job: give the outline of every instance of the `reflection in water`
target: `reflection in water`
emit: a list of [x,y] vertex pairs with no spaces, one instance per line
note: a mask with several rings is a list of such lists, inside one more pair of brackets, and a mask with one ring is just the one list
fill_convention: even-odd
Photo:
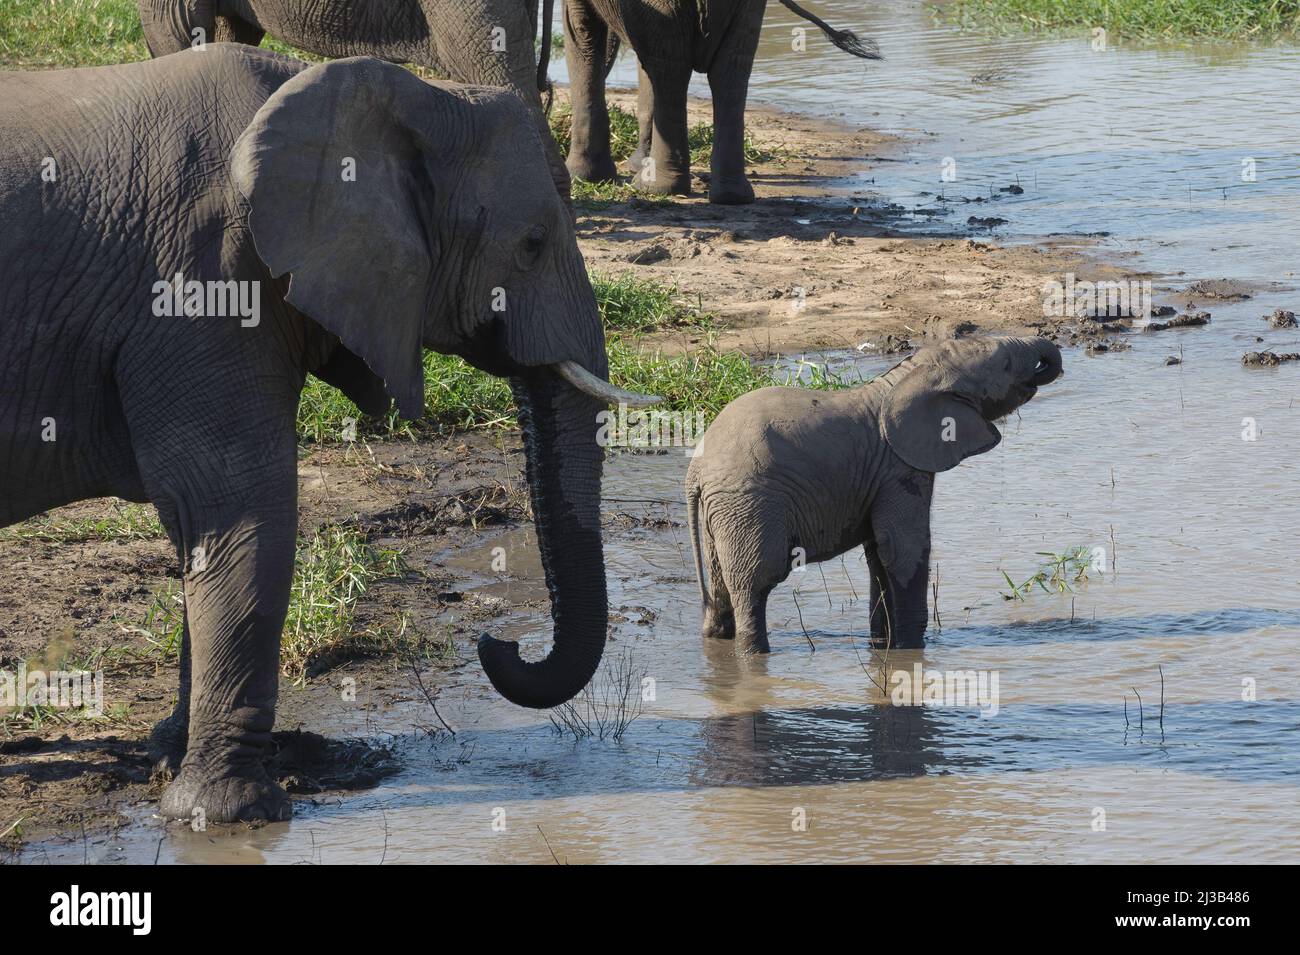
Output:
[[701,752],[688,777],[691,785],[759,787],[853,783],[900,776],[917,776],[942,770],[945,757],[936,737],[938,725],[932,712],[922,707],[881,704],[872,706],[760,712],[731,715],[703,722]]

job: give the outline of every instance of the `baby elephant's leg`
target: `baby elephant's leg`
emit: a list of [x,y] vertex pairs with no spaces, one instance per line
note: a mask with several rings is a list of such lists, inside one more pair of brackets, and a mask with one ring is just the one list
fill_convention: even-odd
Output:
[[722,566],[711,543],[707,539],[704,543],[704,559],[709,577],[708,584],[709,596],[704,609],[702,632],[706,638],[726,640],[735,639],[735,623],[734,612],[730,593],[726,585]]
[[766,607],[769,594],[789,573],[789,557],[786,551],[786,533],[784,527],[753,529],[745,535],[728,560],[723,560],[723,578],[730,596],[734,625],[735,652],[739,655],[770,652],[766,622]]
[[880,492],[870,514],[874,538],[865,545],[872,578],[871,603],[871,632],[873,646],[900,649],[923,647],[928,618],[928,574],[930,550],[930,511],[934,475],[917,472]]

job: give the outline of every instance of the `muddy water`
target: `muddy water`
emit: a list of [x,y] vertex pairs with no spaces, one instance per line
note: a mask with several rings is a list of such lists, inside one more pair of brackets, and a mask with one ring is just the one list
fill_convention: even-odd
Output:
[[[796,574],[771,599],[772,655],[739,663],[725,644],[703,643],[681,498],[684,455],[622,456],[610,463],[605,491],[613,638],[606,654],[654,692],[621,740],[573,739],[540,714],[512,708],[492,693],[475,662],[460,670],[438,702],[456,738],[399,737],[406,770],[371,792],[298,804],[295,821],[235,835],[162,830],[146,812],[111,840],[30,847],[28,858],[203,862],[630,861],[1295,861],[1300,849],[1300,555],[1293,467],[1300,452],[1300,367],[1247,371],[1236,360],[1262,333],[1277,350],[1300,351],[1300,335],[1262,331],[1261,312],[1293,302],[1214,303],[1211,329],[1139,335],[1131,352],[1067,357],[1067,374],[1005,425],[1003,445],[939,478],[934,508],[937,615],[925,652],[874,657],[865,647],[867,571],[858,553]],[[773,5],[754,82],[754,98],[912,134],[898,161],[877,167],[870,187],[910,208],[936,206],[932,192],[971,199],[1019,179],[1026,193],[915,220],[917,228],[948,228],[972,214],[1007,218],[1006,236],[1107,231],[1116,250],[1137,250],[1152,269],[1269,281],[1287,277],[1297,243],[1296,114],[1278,92],[1297,58],[1291,49],[1090,49],[1085,41],[973,38],[933,27],[920,4],[820,0],[830,21],[867,25],[890,59],[866,68],[840,57],[819,60],[814,78],[786,54],[791,17]],[[540,572],[527,531],[515,531],[448,559],[512,609],[485,627],[523,639],[526,655],[543,652],[547,631]],[[974,670],[997,679],[996,713],[991,706],[892,706],[881,687],[919,662],[928,671]],[[343,736],[401,733],[432,719],[422,703],[393,703],[378,721],[322,691],[320,729]],[[1023,582],[1054,552],[1099,548],[1100,565],[1066,591],[1007,601],[1003,573]],[[1257,183],[1240,185],[1241,157],[1256,158]],[[942,157],[957,157],[958,181],[939,182]],[[508,576],[490,570],[495,546],[506,547]],[[880,369],[855,355],[831,355],[831,364]],[[608,671],[595,682],[598,697],[613,692]],[[1256,440],[1243,440],[1244,418],[1254,420]]]
[[[513,708],[492,694],[475,662],[462,670],[438,703],[457,738],[399,740],[408,768],[373,792],[298,805],[295,821],[233,836],[171,831],[160,844],[157,821],[147,819],[89,850],[95,858],[194,861],[551,861],[755,861],[836,859],[919,861],[1294,861],[1300,842],[1300,604],[1293,470],[1300,427],[1293,405],[1300,383],[1295,369],[1248,371],[1222,357],[1225,340],[1244,348],[1257,321],[1253,307],[1235,306],[1215,314],[1215,336],[1195,331],[1146,335],[1132,351],[1093,359],[1069,355],[1066,375],[1005,425],[1002,446],[940,477],[933,511],[939,622],[924,653],[873,657],[862,643],[868,576],[859,555],[807,568],[773,594],[771,657],[740,663],[724,643],[702,643],[680,495],[685,455],[622,456],[611,463],[606,487],[613,638],[606,656],[653,681],[653,697],[620,741],[571,738],[539,714]],[[513,607],[544,595],[528,532],[514,531],[450,559]],[[977,670],[998,678],[996,706],[890,706],[879,686],[919,661],[926,670]],[[1007,601],[1001,571],[1023,581],[1043,564],[1034,552],[1101,547],[1103,566],[1067,591]],[[325,693],[323,729],[340,734],[395,732],[432,717],[421,704],[397,704],[379,724]],[[541,611],[510,612],[489,626],[522,637],[528,654],[542,651],[546,630]],[[32,854],[80,859],[85,848],[33,847]],[[495,546],[506,546],[508,579],[490,571]],[[1257,422],[1257,441],[1242,440],[1242,419]],[[595,683],[600,696],[612,690],[607,673]]]

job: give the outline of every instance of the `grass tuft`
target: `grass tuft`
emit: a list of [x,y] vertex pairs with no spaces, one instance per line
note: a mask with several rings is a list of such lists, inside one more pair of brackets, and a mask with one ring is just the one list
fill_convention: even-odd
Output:
[[375,582],[407,573],[408,568],[399,551],[372,546],[358,528],[338,524],[322,527],[312,538],[299,541],[290,604],[282,639],[281,671],[301,686],[311,671],[342,656],[350,657],[392,648],[405,633],[405,626],[396,634],[376,629],[354,632],[356,604]]
[[970,28],[1006,26],[1034,30],[1058,30],[1104,28],[1111,35],[1139,38],[1155,38],[1179,36],[1213,37],[1232,40],[1269,38],[1300,35],[1300,0],[958,0],[939,14],[946,20]]
[[0,540],[40,541],[54,543],[81,543],[95,541],[133,541],[159,538],[165,533],[153,507],[129,503],[116,503],[111,513],[93,517],[71,518],[46,514],[0,530]]
[[8,67],[37,68],[105,65],[146,59],[150,56],[145,44],[135,0],[0,0],[0,63]]
[[644,279],[627,272],[616,275],[593,274],[591,278],[604,326],[608,330],[619,332],[642,332],[685,327],[707,328],[712,324],[711,316],[704,311],[699,296],[694,304],[687,302],[677,286],[669,286],[652,279]]

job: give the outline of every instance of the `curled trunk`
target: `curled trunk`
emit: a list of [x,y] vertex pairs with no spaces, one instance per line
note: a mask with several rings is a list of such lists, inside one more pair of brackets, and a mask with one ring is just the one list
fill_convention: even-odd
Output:
[[576,695],[592,678],[602,657],[607,625],[607,596],[600,528],[600,483],[604,452],[596,442],[596,416],[603,405],[569,386],[550,370],[540,369],[527,377],[511,379],[525,442],[527,471],[539,549],[551,601],[554,630],[552,649],[544,659],[530,663],[519,656],[517,644],[482,636],[478,647],[480,660],[493,686],[507,699],[520,706],[542,709],[559,705]]

